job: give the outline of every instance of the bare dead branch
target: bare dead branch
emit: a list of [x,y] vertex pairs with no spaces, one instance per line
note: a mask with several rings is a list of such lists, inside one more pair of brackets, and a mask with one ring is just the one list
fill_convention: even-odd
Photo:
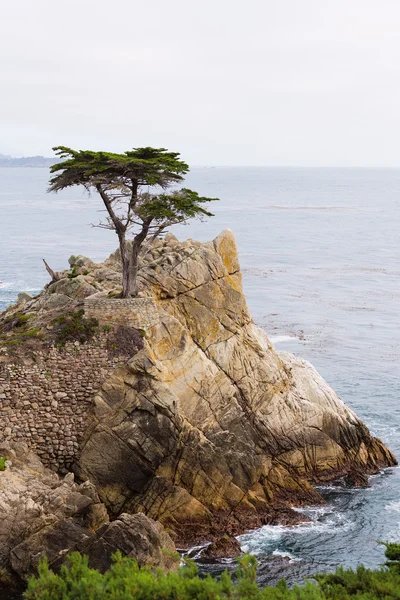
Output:
[[54,283],[62,278],[61,274],[52,270],[51,268],[45,260],[46,259],[42,259],[46,268],[46,269],[49,274],[51,278],[51,283]]

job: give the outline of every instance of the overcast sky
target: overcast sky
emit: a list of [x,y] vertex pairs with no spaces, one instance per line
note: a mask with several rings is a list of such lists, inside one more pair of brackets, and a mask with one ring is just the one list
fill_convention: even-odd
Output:
[[0,154],[51,154],[51,146],[61,144],[79,148],[95,148],[119,151],[142,145],[162,146],[178,151],[193,165],[400,166],[400,0],[65,0],[0,0]]

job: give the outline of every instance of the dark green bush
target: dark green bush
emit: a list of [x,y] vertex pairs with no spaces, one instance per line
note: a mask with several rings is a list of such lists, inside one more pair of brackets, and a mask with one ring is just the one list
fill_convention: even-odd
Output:
[[53,574],[45,560],[40,564],[38,576],[31,578],[24,596],[26,600],[208,600],[237,599],[247,600],[348,600],[352,598],[359,600],[388,600],[400,598],[400,574],[399,570],[400,546],[396,544],[387,544],[386,556],[389,560],[389,566],[373,571],[360,566],[356,571],[339,569],[333,574],[316,576],[316,582],[307,582],[290,590],[283,580],[273,587],[268,586],[260,590],[255,581],[257,563],[255,558],[247,555],[240,558],[235,584],[226,571],[219,580],[208,576],[202,579],[198,576],[195,564],[191,560],[176,573],[163,574],[160,570],[154,572],[148,567],[140,568],[133,559],[122,557],[120,553],[115,554],[112,568],[104,575],[88,567],[88,558],[74,552],[69,559],[70,565],[62,567],[59,575]]
[[91,318],[88,319],[84,317],[84,311],[82,309],[78,311],[61,315],[53,321],[54,329],[56,334],[55,338],[56,344],[60,347],[64,346],[67,342],[77,342],[84,343],[88,341],[99,331],[97,319]]
[[74,265],[71,270],[68,274],[68,278],[72,279],[78,277],[79,273],[76,265]]

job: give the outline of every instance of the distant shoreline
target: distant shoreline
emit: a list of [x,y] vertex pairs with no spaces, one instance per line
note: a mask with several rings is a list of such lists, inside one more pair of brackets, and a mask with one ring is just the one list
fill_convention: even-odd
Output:
[[54,164],[56,163],[51,163],[53,164],[35,165],[36,164],[28,165],[23,165],[25,164],[17,165],[12,165],[0,164],[0,168],[48,168]]
[[50,167],[58,162],[58,158],[54,158],[39,156],[33,156],[17,158],[5,156],[0,155],[0,168],[7,168],[24,167],[28,168],[43,167],[43,168]]

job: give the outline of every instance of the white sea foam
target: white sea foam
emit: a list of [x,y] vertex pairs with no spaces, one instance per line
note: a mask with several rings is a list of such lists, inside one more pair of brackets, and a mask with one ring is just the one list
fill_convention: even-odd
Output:
[[301,561],[301,558],[296,557],[292,554],[291,553],[286,551],[282,551],[278,549],[274,550],[272,553],[273,557],[274,556],[285,558],[289,558],[290,560],[290,562],[296,562]]
[[300,339],[294,336],[284,335],[277,335],[279,336],[274,336],[270,338],[270,340],[273,344],[277,344],[295,340],[299,340]]
[[310,520],[293,526],[274,525],[266,525],[257,530],[243,535],[238,538],[240,542],[243,552],[249,552],[256,555],[265,555],[266,552],[271,552],[272,548],[277,552],[287,552],[279,548],[288,536],[299,535],[303,536],[312,533],[333,535],[342,533],[353,528],[354,523],[345,513],[332,509],[332,506],[326,505],[324,506],[313,506],[296,510],[309,518]]
[[191,558],[197,559],[201,557],[202,551],[209,546],[211,542],[207,542],[209,543],[194,546],[183,552],[183,556],[187,556]]
[[400,501],[394,502],[392,502],[384,506],[385,510],[397,512],[400,512]]

